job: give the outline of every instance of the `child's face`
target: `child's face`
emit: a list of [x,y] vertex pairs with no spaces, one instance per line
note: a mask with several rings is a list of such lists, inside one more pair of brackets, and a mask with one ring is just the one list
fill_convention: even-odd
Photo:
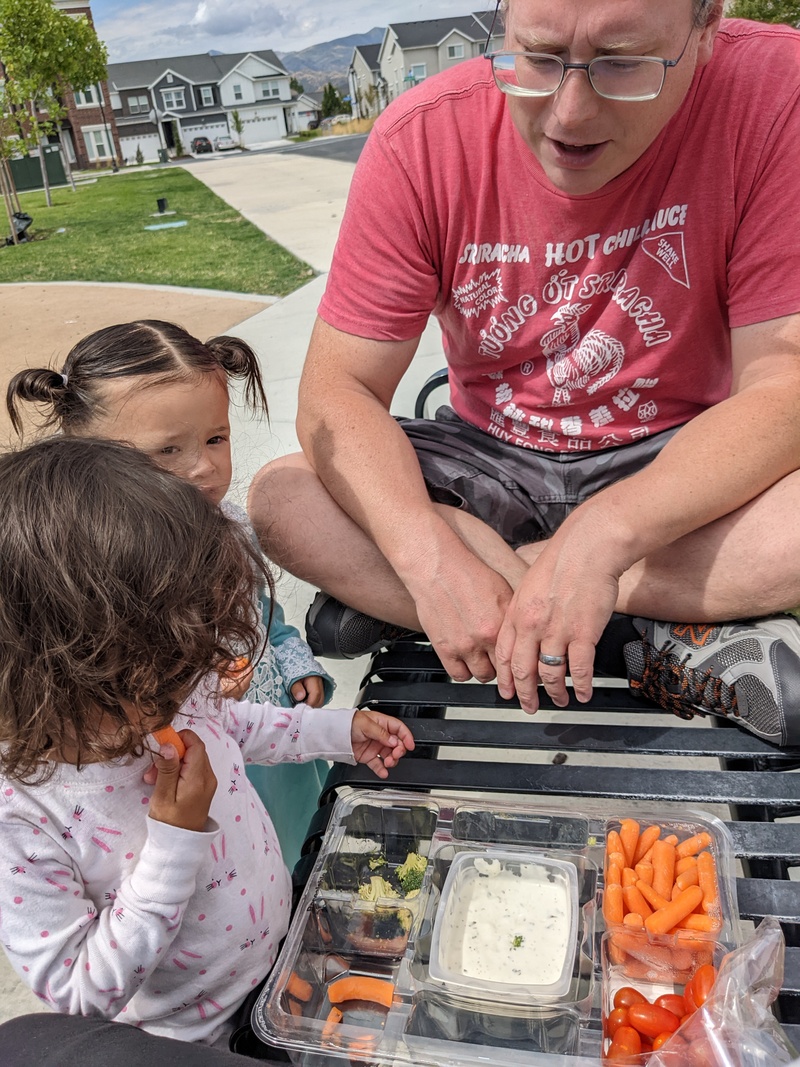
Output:
[[196,486],[215,504],[220,504],[230,485],[232,472],[228,410],[229,402],[226,380],[221,373],[211,372],[197,375],[189,382],[148,384],[148,378],[120,379],[108,383],[103,394],[104,413],[92,422],[92,434],[128,444],[148,454],[157,464]]

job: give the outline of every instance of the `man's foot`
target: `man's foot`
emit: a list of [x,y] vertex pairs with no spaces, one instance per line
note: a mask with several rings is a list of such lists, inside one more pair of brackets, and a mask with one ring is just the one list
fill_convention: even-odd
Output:
[[347,606],[324,592],[318,592],[307,613],[305,623],[307,641],[314,655],[340,659],[351,659],[375,652],[401,638],[413,636],[418,632],[381,621]]
[[696,624],[670,624],[636,617],[632,622],[642,639],[625,645],[624,652],[631,689],[682,717],[691,718],[696,711],[735,717],[741,726],[765,740],[778,745],[800,745],[800,622],[786,614],[763,619],[720,625]]

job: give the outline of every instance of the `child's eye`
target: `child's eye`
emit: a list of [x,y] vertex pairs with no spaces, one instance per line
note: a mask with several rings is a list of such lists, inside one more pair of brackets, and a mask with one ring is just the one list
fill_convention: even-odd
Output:
[[228,440],[224,435],[218,435],[209,439],[208,444],[212,445],[224,443]]
[[159,455],[168,455],[166,456],[177,454],[178,450],[177,446],[167,446],[159,450]]

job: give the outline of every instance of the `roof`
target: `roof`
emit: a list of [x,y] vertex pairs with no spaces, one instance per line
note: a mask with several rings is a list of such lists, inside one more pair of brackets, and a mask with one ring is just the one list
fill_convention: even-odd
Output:
[[262,59],[284,74],[288,73],[272,49],[232,54],[204,54],[108,64],[108,81],[110,86],[116,90],[147,87],[155,83],[169,70],[195,84],[216,83],[228,74],[248,55],[253,55]]
[[397,38],[400,47],[404,49],[437,45],[455,29],[469,40],[480,41],[486,37],[491,23],[492,12],[479,12],[463,16],[403,23],[391,23],[390,27]]
[[367,44],[356,46],[354,51],[360,54],[365,64],[369,70],[379,70],[379,55],[382,44],[378,43],[376,44]]

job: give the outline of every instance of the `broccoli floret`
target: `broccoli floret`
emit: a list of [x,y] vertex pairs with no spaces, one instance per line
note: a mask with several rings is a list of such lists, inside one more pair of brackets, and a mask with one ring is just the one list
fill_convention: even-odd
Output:
[[397,868],[395,874],[406,896],[418,895],[422,884],[427,864],[427,860],[416,852],[408,853],[404,863]]
[[380,852],[380,854],[369,859],[368,864],[371,870],[376,870],[386,865],[387,862],[384,854]]
[[385,897],[399,897],[398,893],[385,878],[377,876],[373,876],[368,883],[364,883],[359,887],[358,894],[361,899],[370,901]]

